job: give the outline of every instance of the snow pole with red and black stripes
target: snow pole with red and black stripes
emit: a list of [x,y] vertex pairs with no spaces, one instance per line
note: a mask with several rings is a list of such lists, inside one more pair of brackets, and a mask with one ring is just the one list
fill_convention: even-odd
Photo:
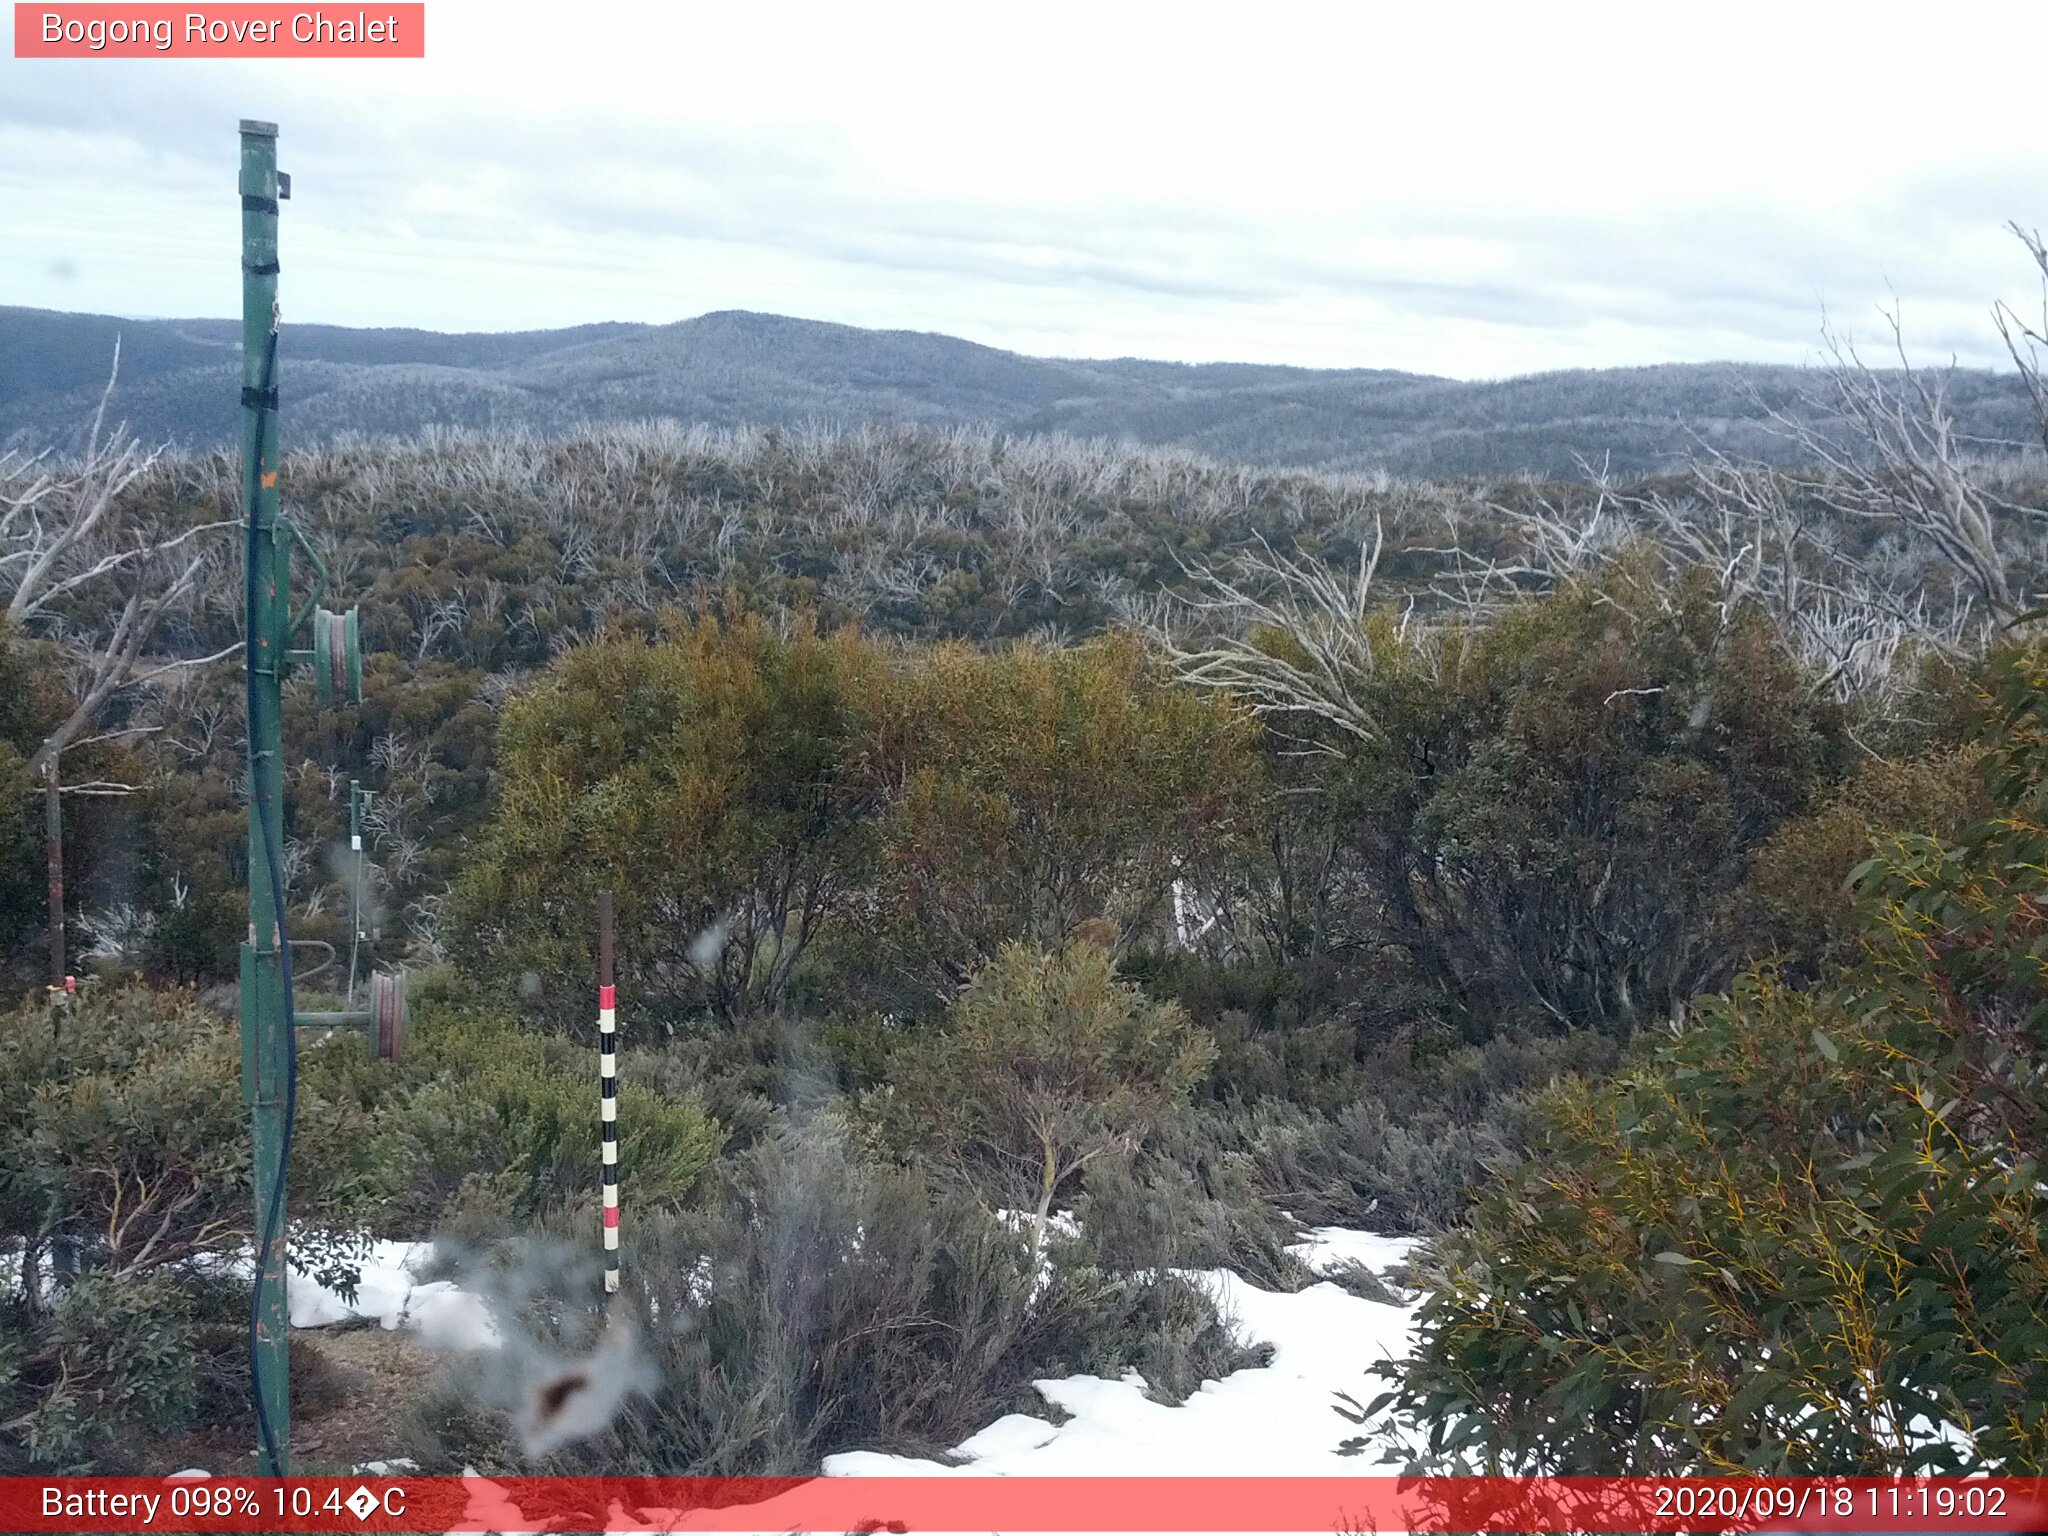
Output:
[[605,1258],[604,1288],[607,1293],[616,1292],[619,1284],[618,1233],[619,1220],[618,1181],[616,1042],[616,994],[614,972],[614,927],[613,894],[609,889],[599,892],[599,1016],[602,1209]]

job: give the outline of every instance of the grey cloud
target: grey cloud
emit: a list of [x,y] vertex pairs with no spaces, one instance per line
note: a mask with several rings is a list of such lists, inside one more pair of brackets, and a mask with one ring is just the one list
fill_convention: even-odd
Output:
[[[467,261],[533,271],[536,283],[569,266],[665,271],[685,242],[775,252],[798,261],[970,290],[1071,293],[1075,310],[1092,310],[1104,353],[1122,352],[1115,304],[1257,313],[1282,308],[1381,306],[1409,326],[1443,321],[1566,337],[1603,325],[1648,335],[1733,338],[1775,355],[1817,342],[1822,306],[1868,330],[1867,297],[1897,286],[1918,347],[1997,362],[1987,308],[2002,290],[2024,299],[2026,272],[2015,260],[2009,277],[1957,259],[2006,217],[2048,222],[2038,189],[2048,185],[2048,153],[2025,148],[1909,171],[1867,196],[1808,204],[1670,193],[1615,208],[1471,207],[1394,201],[1281,219],[1212,201],[1091,199],[1057,206],[979,188],[973,195],[912,194],[880,185],[843,136],[826,127],[723,128],[585,108],[483,113],[458,101],[300,81],[288,94],[252,71],[223,66],[204,72],[107,60],[62,69],[16,70],[0,103],[0,122],[32,131],[89,134],[128,146],[139,164],[196,203],[231,173],[233,114],[277,115],[286,127],[280,156],[298,180],[297,218],[370,261],[402,239],[424,241],[444,269]],[[1430,253],[1444,240],[1465,241],[1478,261],[1442,266]],[[1985,312],[1981,331],[1956,317]]]

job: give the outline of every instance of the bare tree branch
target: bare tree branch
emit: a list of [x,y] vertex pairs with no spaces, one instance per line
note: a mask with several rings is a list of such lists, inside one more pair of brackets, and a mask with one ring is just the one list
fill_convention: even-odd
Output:
[[2025,321],[2010,305],[2000,302],[1994,309],[1994,320],[2028,391],[2044,446],[2048,449],[2048,378],[2044,378],[2042,348],[2048,348],[2048,247],[2037,230],[2027,230],[2015,221],[2007,226],[2024,245],[2040,273],[2040,319],[2036,322]]
[[[143,733],[155,727],[131,726],[91,736],[85,734],[124,688],[198,662],[171,661],[137,676],[137,665],[165,616],[194,597],[212,554],[208,549],[188,556],[186,547],[236,524],[231,520],[216,520],[169,532],[136,525],[123,498],[158,462],[159,450],[145,450],[120,423],[109,428],[109,411],[118,377],[120,348],[117,340],[112,367],[91,419],[83,451],[75,458],[0,456],[0,597],[11,625],[62,645],[76,662],[72,708],[30,756],[27,767],[32,780],[50,780],[64,751],[91,741]],[[73,611],[76,599],[113,616],[104,628]],[[71,787],[68,792],[116,792],[116,786]]]
[[146,683],[170,672],[203,666],[239,653],[243,647],[243,642],[237,641],[205,656],[172,660],[149,670],[135,674],[131,681],[137,684]]
[[[1373,580],[1384,541],[1384,529],[1376,517],[1372,539],[1362,542],[1356,574],[1345,578],[1323,564],[1279,555],[1261,540],[1263,554],[1243,557],[1229,574],[1214,568],[1188,571],[1204,592],[1182,603],[1205,620],[1213,636],[1208,644],[1186,647],[1167,625],[1151,631],[1184,681],[1196,687],[1220,689],[1242,698],[1259,714],[1307,716],[1322,721],[1360,742],[1381,740],[1381,725],[1356,686],[1374,672],[1374,638],[1368,626]],[[1329,745],[1304,741],[1307,751],[1334,751]]]

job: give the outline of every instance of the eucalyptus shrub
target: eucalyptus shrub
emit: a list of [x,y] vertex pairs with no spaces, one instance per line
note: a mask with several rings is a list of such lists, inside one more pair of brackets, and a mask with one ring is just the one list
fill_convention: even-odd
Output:
[[[601,1156],[590,1046],[528,1030],[515,1020],[480,1008],[444,1004],[420,1009],[412,1062],[372,1064],[372,1072],[391,1076],[379,1089],[369,1148],[380,1217],[394,1235],[447,1233],[481,1241],[523,1229],[546,1210],[567,1200],[589,1202]],[[652,1213],[689,1197],[718,1156],[724,1133],[691,1091],[671,1097],[627,1076],[619,1085],[618,1136],[636,1213]]]
[[1108,949],[1084,942],[1055,954],[1009,945],[982,969],[956,1003],[945,1025],[918,1035],[890,1060],[890,1083],[867,1101],[890,1139],[910,1159],[947,1169],[992,1204],[1031,1210],[1034,1251],[1043,1244],[1054,1201],[1079,1188],[1086,1170],[1100,1159],[1141,1149],[1171,1111],[1187,1102],[1214,1059],[1214,1045],[1176,1003],[1155,1001],[1116,977]]
[[722,626],[707,620],[677,625],[656,645],[624,634],[570,651],[536,687],[507,706],[499,735],[499,810],[452,892],[452,917],[464,964],[484,976],[533,974],[547,1015],[565,1027],[591,1007],[596,892],[610,886],[617,894],[620,980],[631,1011],[711,1009],[727,1019],[783,1003],[810,943],[847,902],[873,857],[869,799],[857,773],[858,705],[884,661],[878,649],[849,635],[822,638],[804,627],[787,636],[756,620]]
[[[175,1432],[207,1409],[201,1387],[216,1375],[214,1349],[238,1350],[241,1330],[215,1328],[223,1291],[248,1292],[233,1272],[254,1237],[248,1129],[235,1024],[198,1006],[190,993],[129,988],[84,994],[61,1008],[38,999],[0,1018],[0,1255],[15,1260],[0,1271],[0,1472],[116,1465],[133,1456],[140,1435]],[[366,1113],[303,1082],[298,1099],[290,1191],[294,1265],[344,1289],[353,1283],[351,1230],[364,1212],[369,1174]],[[59,1284],[51,1252],[61,1238],[76,1255],[77,1279]]]
[[2048,1463],[2048,1203],[2041,1185],[2048,1119],[2048,662],[2039,650],[2002,657],[1983,696],[1987,814],[1956,841],[1894,834],[1856,872],[1863,957],[1829,986],[1797,989],[1771,968],[1753,971],[1646,1046],[1611,1084],[1567,1083],[1547,1096],[1532,1153],[1443,1248],[1443,1270],[1422,1315],[1420,1352],[1399,1371],[1394,1397],[1446,1463],[1514,1471],[2040,1472]]
[[674,624],[657,644],[622,634],[571,651],[506,711],[499,739],[499,807],[452,893],[451,918],[465,967],[483,977],[534,976],[543,1013],[564,1027],[588,1011],[596,891],[616,890],[625,1022],[711,1013],[725,1024],[797,1007],[820,993],[904,1013],[935,1014],[976,968],[1011,940],[1057,948],[1089,924],[1105,924],[1118,945],[1167,918],[1173,884],[1223,857],[1239,820],[1263,794],[1248,747],[1254,733],[1240,712],[1180,687],[1127,635],[1065,650],[1025,644],[988,656],[956,645],[892,649],[847,630],[705,620]]

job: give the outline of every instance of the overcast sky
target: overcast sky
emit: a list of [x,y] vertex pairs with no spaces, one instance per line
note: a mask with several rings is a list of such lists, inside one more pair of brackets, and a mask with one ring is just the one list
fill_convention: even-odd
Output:
[[430,0],[424,62],[26,61],[0,56],[0,303],[154,316],[237,314],[236,119],[280,122],[280,165],[295,177],[282,235],[287,320],[496,331],[614,320],[665,322],[730,307],[953,334],[1030,353],[1392,367],[1475,378],[1565,367],[1715,359],[1810,360],[1824,312],[1861,341],[1879,340],[1878,304],[1895,292],[1917,355],[1997,363],[1991,301],[2038,299],[2008,220],[2048,226],[2047,5],[1622,5],[1245,4],[816,5]]

